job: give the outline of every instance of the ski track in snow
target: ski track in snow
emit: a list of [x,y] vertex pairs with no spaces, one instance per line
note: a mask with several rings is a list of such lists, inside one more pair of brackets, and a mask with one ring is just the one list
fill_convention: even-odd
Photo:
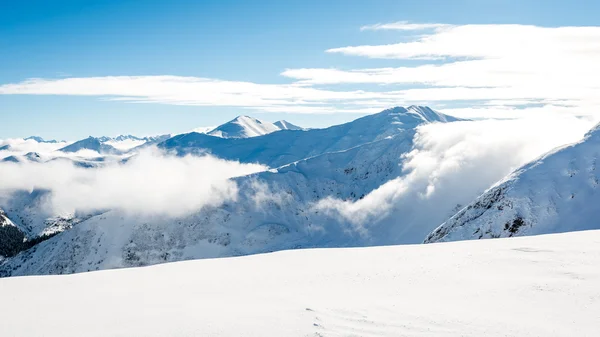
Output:
[[262,255],[181,262],[147,267],[95,272],[62,276],[14,277],[0,280],[1,315],[0,336],[328,336],[597,336],[600,326],[600,268],[600,230],[532,237],[433,244],[346,249],[322,249],[285,251]]

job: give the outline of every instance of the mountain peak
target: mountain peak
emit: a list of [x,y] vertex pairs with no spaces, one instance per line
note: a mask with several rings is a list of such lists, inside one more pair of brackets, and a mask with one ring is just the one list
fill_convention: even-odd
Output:
[[73,153],[71,152],[77,152],[81,150],[90,150],[95,151],[102,154],[116,154],[120,151],[112,146],[103,143],[103,139],[108,137],[96,138],[90,135],[88,138],[81,140],[60,149],[57,151]]
[[273,124],[248,116],[241,115],[230,121],[218,127],[207,133],[209,135],[224,138],[246,138],[260,136],[280,130],[280,128]]
[[303,130],[303,128],[293,124],[285,120],[280,120],[274,123],[272,123],[276,126],[281,130]]
[[[430,123],[435,122],[447,122],[460,121],[461,119],[451,116],[440,113],[426,106],[411,105],[411,106],[405,108],[405,107],[398,106],[387,109],[381,112],[380,114],[400,117],[401,116],[408,116],[415,117],[419,120]],[[404,122],[404,118],[397,118],[400,122]]]
[[39,143],[57,143],[57,141],[55,140],[45,140],[41,137],[37,136],[31,136],[23,139],[26,140],[31,140],[35,141]]

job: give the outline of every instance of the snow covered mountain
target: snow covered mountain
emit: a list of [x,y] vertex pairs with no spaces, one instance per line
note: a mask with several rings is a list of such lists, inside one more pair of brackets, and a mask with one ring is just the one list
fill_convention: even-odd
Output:
[[121,152],[114,147],[105,143],[103,139],[97,138],[91,136],[87,138],[82,140],[81,140],[62,148],[58,150],[67,153],[72,153],[77,152],[83,150],[89,150],[97,152],[101,154],[120,154]]
[[206,133],[209,135],[224,138],[246,138],[260,136],[281,130],[281,128],[275,124],[259,120],[255,118],[247,116],[239,116],[234,119]]
[[[344,249],[297,250],[235,258],[202,260],[115,271],[105,271],[64,276],[0,278],[0,315],[3,319],[0,330],[4,336],[91,337],[136,336],[236,336],[259,337],[352,336],[376,337],[416,336],[475,337],[537,336],[552,337],[577,336],[596,336],[600,325],[600,288],[597,283],[600,278],[600,230],[531,237],[425,245],[413,245]],[[68,324],[57,324],[57,317],[68,317]],[[159,234],[155,239],[172,240]]]
[[23,139],[26,140],[33,140],[39,143],[49,143],[54,144],[59,142],[55,140],[45,140],[41,137],[37,136],[31,136]]
[[367,116],[351,122],[322,129],[312,129],[304,131],[296,131],[292,130],[271,133],[263,136],[244,139],[236,138],[220,138],[198,133],[191,133],[179,135],[159,144],[160,148],[175,151],[180,155],[210,153],[220,158],[248,163],[259,163],[272,167],[277,167],[297,161],[330,152],[335,152],[344,150],[392,136],[408,132],[423,123],[458,121],[456,118],[438,113],[427,107],[412,106],[407,108],[397,107],[385,110],[377,114]]
[[237,199],[216,207],[208,206],[191,214],[177,217],[157,216],[138,216],[115,210],[95,216],[11,259],[0,266],[0,275],[60,274],[102,269],[137,266],[198,258],[240,255],[303,247],[330,247],[385,244],[407,242],[420,242],[432,228],[420,228],[409,222],[398,223],[398,214],[370,221],[371,235],[365,236],[345,219],[337,215],[315,209],[315,203],[328,197],[356,201],[388,181],[402,175],[402,156],[412,149],[416,126],[431,122],[444,122],[457,120],[425,108],[412,107],[390,109],[340,126],[306,131],[283,131],[248,139],[224,139],[196,133],[174,137],[161,144],[165,148],[185,153],[209,150],[221,157],[239,159],[244,162],[260,162],[279,169],[234,179],[239,189]]
[[14,155],[6,157],[2,159],[2,162],[12,162],[16,163],[25,162],[41,162],[44,160],[40,154],[35,152],[30,152],[22,156],[20,156]]
[[523,167],[490,189],[439,227],[426,238],[425,242],[433,242],[532,235],[594,229],[600,229],[600,172],[597,167],[600,156],[600,124],[587,133],[584,139],[578,143],[557,149]]
[[91,150],[103,154],[118,155],[140,147],[146,145],[154,145],[171,137],[169,135],[165,135],[146,137],[138,137],[130,135],[122,135],[115,137],[109,137],[105,136],[99,137],[89,137],[71,144],[58,150],[67,153],[72,153],[84,150]]

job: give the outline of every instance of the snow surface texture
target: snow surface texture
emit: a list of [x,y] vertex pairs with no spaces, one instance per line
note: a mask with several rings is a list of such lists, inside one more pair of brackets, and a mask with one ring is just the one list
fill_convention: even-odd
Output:
[[532,235],[592,229],[600,229],[600,172],[597,167],[600,156],[600,124],[586,134],[583,140],[575,144],[557,149],[526,165],[490,189],[439,227],[426,238],[425,242],[447,241]]
[[217,137],[224,138],[247,138],[260,136],[282,130],[300,130],[302,129],[286,121],[279,121],[275,123],[271,123],[259,120],[255,118],[247,116],[238,116],[237,118],[214,129],[206,134]]
[[110,336],[245,336],[249,337],[312,336],[403,336],[520,337],[597,336],[600,325],[600,268],[600,230],[533,237],[423,245],[341,249],[296,250],[235,258],[191,261],[141,268],[97,272],[64,276],[24,277],[0,279],[0,298],[1,336],[45,336],[49,337]]

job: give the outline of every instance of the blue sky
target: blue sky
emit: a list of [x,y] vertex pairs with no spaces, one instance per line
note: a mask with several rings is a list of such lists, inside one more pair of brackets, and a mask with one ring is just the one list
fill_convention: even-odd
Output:
[[[452,1],[356,1],[352,0],[256,1],[229,0],[211,1],[21,1],[3,0],[0,7],[0,86],[22,82],[31,78],[49,79],[171,75],[268,84],[288,84],[295,81],[280,74],[285,70],[306,68],[367,69],[421,65],[424,60],[368,57],[325,51],[332,48],[350,46],[391,44],[404,40],[403,32],[395,30],[360,30],[365,25],[403,21],[418,23],[471,24],[521,24],[549,27],[572,26],[597,26],[600,4],[596,1],[472,0]],[[351,113],[300,113],[268,112],[243,106],[140,103],[108,100],[104,97],[67,94],[55,95],[11,93],[0,95],[0,138],[21,137],[34,134],[49,138],[76,139],[92,135],[115,135],[125,133],[144,135],[186,131],[200,126],[217,125],[243,113],[267,120],[285,119],[303,126],[319,127],[348,121],[364,114],[359,111]],[[318,88],[334,90],[382,90],[379,83],[344,83],[334,86],[322,82]]]

